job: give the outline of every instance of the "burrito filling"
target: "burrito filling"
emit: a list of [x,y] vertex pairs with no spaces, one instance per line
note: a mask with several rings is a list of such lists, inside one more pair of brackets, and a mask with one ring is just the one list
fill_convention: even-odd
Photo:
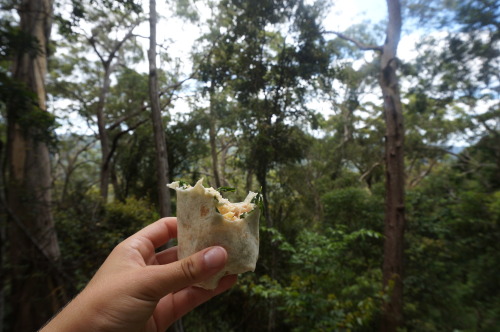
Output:
[[[225,220],[230,221],[240,221],[245,218],[248,214],[254,210],[256,206],[253,202],[258,194],[251,191],[243,202],[236,203],[232,203],[227,199],[222,197],[221,193],[217,190],[212,187],[206,188],[202,187],[207,195],[213,196],[216,202],[215,206],[216,206],[218,212],[223,216]],[[190,188],[192,186],[182,181],[178,181],[168,185],[171,189],[181,188],[185,190]],[[200,181],[197,185],[201,185]]]

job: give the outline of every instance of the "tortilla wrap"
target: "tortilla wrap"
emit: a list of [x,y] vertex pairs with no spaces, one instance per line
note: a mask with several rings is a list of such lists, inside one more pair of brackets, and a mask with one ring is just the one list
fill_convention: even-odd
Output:
[[202,179],[193,187],[186,185],[182,185],[178,182],[170,183],[168,187],[176,190],[177,195],[178,249],[178,258],[181,259],[189,256],[205,248],[216,245],[224,247],[228,254],[228,259],[224,270],[211,278],[197,285],[206,289],[215,289],[219,281],[224,275],[241,273],[255,270],[259,248],[259,221],[260,211],[258,205],[251,201],[259,194],[250,192],[244,201],[240,203],[232,203],[222,197],[218,191],[212,188],[204,188]]

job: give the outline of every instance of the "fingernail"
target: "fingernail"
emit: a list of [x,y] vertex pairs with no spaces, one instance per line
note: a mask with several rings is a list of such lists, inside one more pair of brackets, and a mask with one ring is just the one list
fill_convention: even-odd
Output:
[[211,269],[223,266],[225,264],[226,256],[225,250],[221,247],[214,247],[204,253],[204,261],[207,267]]

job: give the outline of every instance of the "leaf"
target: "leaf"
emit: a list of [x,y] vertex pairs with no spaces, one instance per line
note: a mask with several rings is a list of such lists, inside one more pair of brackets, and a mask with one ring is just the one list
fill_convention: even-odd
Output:
[[222,193],[223,192],[235,192],[236,190],[236,188],[230,187],[219,187],[217,190],[217,191]]
[[186,188],[190,186],[187,182],[181,180],[180,179],[179,184],[182,188]]

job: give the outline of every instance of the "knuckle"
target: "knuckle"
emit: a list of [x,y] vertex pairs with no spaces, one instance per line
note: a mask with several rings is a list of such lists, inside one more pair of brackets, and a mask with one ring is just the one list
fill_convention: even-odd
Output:
[[196,268],[194,262],[191,257],[181,261],[181,269],[183,274],[185,278],[192,281],[196,280],[197,273],[196,272]]

